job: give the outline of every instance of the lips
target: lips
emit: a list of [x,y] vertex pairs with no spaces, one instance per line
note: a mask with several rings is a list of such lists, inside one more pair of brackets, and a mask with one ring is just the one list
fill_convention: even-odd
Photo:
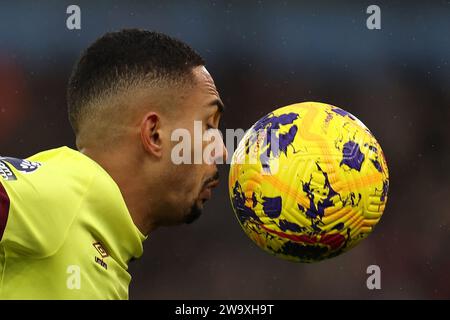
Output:
[[206,184],[204,188],[200,194],[200,198],[203,200],[209,200],[211,197],[212,193],[212,189],[216,187],[219,183],[219,181],[218,180],[211,182],[207,184]]
[[208,183],[205,188],[213,189],[214,188],[218,186],[219,182],[219,180],[215,180],[215,181]]

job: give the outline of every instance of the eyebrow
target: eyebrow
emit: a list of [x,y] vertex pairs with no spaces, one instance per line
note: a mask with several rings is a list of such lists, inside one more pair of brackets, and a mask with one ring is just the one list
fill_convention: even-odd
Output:
[[216,99],[210,102],[208,106],[216,106],[218,107],[218,111],[221,113],[223,113],[225,110],[225,106],[221,99],[219,98]]

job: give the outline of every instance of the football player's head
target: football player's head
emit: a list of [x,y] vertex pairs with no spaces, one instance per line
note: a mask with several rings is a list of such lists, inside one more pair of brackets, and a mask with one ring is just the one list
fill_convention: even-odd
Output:
[[146,230],[154,226],[193,222],[200,214],[204,203],[211,196],[211,190],[218,182],[216,162],[226,160],[227,154],[221,137],[211,140],[217,145],[206,160],[202,153],[208,142],[203,140],[203,134],[216,133],[223,109],[223,105],[213,79],[205,67],[205,62],[194,50],[184,43],[161,33],[132,29],[106,34],[93,43],[83,54],[74,68],[68,86],[68,100],[69,120],[76,136],[77,148],[101,163],[121,187],[130,210],[146,212]]

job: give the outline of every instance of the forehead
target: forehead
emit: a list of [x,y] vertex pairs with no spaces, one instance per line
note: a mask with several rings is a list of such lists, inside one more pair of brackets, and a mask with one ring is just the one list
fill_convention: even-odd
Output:
[[208,71],[204,66],[200,66],[193,69],[194,83],[192,90],[195,91],[192,93],[198,94],[199,98],[210,99],[219,98],[219,94],[215,85],[214,81],[212,77]]
[[192,78],[187,81],[189,81],[188,85],[183,85],[178,92],[172,92],[173,96],[177,96],[179,108],[175,108],[184,115],[180,119],[190,120],[217,112],[222,113],[223,109],[223,105],[213,79],[207,70],[203,65],[192,69]]

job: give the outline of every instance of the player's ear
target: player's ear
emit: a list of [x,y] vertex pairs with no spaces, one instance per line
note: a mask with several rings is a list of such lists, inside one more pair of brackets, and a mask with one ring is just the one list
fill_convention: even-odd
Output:
[[157,157],[162,157],[162,150],[161,127],[160,129],[161,123],[161,118],[157,113],[153,112],[148,112],[144,117],[141,124],[141,141],[143,146],[146,151],[153,155]]

